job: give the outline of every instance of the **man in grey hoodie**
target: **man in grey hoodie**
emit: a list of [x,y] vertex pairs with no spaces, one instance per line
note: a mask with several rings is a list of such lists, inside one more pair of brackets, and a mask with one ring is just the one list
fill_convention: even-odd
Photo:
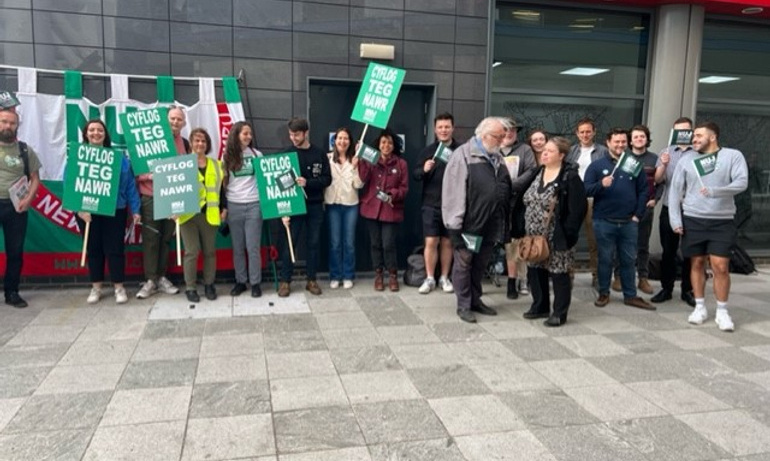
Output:
[[692,324],[700,325],[709,317],[705,304],[705,264],[708,259],[714,274],[714,293],[717,303],[715,321],[721,331],[734,331],[734,325],[727,308],[730,285],[729,264],[732,247],[735,243],[737,231],[734,221],[736,209],[733,197],[746,189],[748,184],[748,169],[744,156],[740,151],[719,146],[719,128],[714,122],[705,122],[695,127],[692,144],[697,153],[689,153],[682,157],[676,169],[668,199],[671,226],[675,233],[682,235],[682,252],[684,257],[691,257],[691,278],[696,305],[688,320]]

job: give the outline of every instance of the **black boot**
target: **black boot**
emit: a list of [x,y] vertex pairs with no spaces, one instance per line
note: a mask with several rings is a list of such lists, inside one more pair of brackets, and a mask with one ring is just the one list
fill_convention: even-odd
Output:
[[507,287],[507,298],[513,300],[518,299],[519,295],[517,287],[517,278],[508,278]]

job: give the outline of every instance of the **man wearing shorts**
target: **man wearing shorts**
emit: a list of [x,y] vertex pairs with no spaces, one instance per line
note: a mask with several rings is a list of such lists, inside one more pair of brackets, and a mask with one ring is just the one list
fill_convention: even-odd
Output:
[[682,256],[691,258],[691,270],[690,274],[696,305],[688,320],[692,324],[700,325],[709,317],[705,304],[705,266],[707,257],[714,275],[713,289],[717,304],[715,320],[721,331],[734,331],[734,324],[728,312],[728,299],[730,286],[729,265],[732,246],[736,243],[737,230],[734,221],[736,210],[734,196],[744,191],[748,184],[748,169],[744,156],[740,151],[719,146],[719,128],[714,122],[706,122],[695,127],[692,144],[697,153],[689,153],[681,159],[675,171],[669,196],[669,209],[671,226],[675,233],[682,235]]

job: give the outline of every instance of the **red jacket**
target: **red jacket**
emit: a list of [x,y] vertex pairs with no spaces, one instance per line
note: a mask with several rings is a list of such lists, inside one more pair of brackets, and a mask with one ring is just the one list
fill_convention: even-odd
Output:
[[[385,164],[381,156],[379,163],[373,165],[365,161],[361,161],[358,168],[360,178],[364,184],[363,191],[360,201],[360,214],[366,218],[387,222],[402,222],[404,218],[404,203],[408,190],[409,171],[406,161],[393,153]],[[382,190],[391,196],[392,200],[390,204],[384,202],[376,197],[378,190]]]

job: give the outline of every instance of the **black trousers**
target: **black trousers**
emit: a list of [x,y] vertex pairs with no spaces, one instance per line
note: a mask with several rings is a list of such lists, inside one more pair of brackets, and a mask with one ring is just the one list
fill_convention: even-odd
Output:
[[[668,207],[663,206],[661,211],[659,225],[660,238],[663,251],[661,263],[661,285],[663,289],[669,292],[673,291],[676,278],[676,258],[680,242],[680,235],[673,232],[670,224]],[[681,289],[683,293],[692,291],[692,286],[690,278],[690,258],[684,258],[682,266],[682,276]]]
[[383,268],[389,271],[393,271],[397,270],[397,246],[396,242],[399,223],[384,222],[378,220],[366,219],[369,230],[372,263],[374,270]]
[[553,311],[552,315],[560,318],[565,322],[571,302],[571,294],[570,277],[569,273],[557,273],[551,274],[547,269],[528,267],[527,275],[530,286],[530,292],[533,298],[533,302],[530,311],[537,313],[551,313],[551,309],[549,287],[549,276],[553,281],[554,294]]
[[21,213],[17,213],[12,202],[9,200],[0,200],[0,225],[3,229],[6,258],[6,266],[4,278],[4,290],[6,297],[9,293],[18,292],[23,261],[23,247],[26,233],[28,218],[28,212]]
[[473,306],[479,305],[482,294],[482,280],[486,273],[486,268],[494,246],[482,244],[479,253],[474,253],[465,248],[455,248],[453,253],[452,280],[457,300],[457,309],[461,311],[467,311]]
[[[124,243],[127,215],[127,208],[117,209],[114,217],[105,216],[92,214],[87,249],[87,257],[90,282],[103,282],[105,278],[105,261],[109,270],[110,280],[114,283],[123,283],[125,279],[125,247]],[[85,232],[85,223],[78,218],[77,222],[83,236]]]

